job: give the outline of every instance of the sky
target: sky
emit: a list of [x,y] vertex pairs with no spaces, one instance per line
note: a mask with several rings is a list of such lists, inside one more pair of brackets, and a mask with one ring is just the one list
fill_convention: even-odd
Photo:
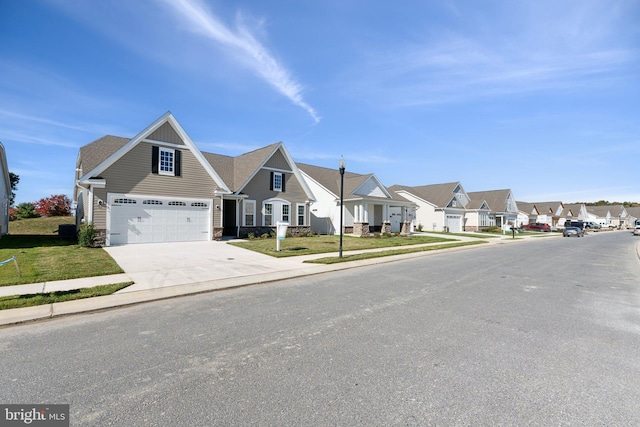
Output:
[[132,137],[170,110],[201,151],[235,156],[281,140],[296,162],[336,168],[342,155],[348,171],[374,175],[387,187],[396,184],[414,186],[459,181],[467,192],[510,188],[517,201],[540,202],[640,201],[640,2],[636,0],[407,0],[399,2],[376,2],[361,0],[252,0],[0,0],[0,140],[5,146],[10,171],[20,176],[15,203],[32,202],[54,194],[73,194],[75,164],[80,147],[106,135]]

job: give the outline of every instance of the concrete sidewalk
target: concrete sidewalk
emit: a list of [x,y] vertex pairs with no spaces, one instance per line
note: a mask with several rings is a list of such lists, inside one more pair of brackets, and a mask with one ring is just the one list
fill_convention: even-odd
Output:
[[[134,284],[111,295],[18,309],[0,310],[0,325],[5,325],[75,313],[86,312],[149,301],[268,282],[376,264],[385,263],[448,251],[466,250],[486,246],[478,245],[436,250],[432,252],[421,252],[327,265],[304,263],[308,260],[326,257],[339,256],[337,252],[285,258],[275,258],[221,242],[220,241],[171,243],[169,251],[167,244],[150,244],[128,245],[104,248],[126,272],[120,274],[32,284],[0,287],[0,296],[19,295],[68,290],[133,281]],[[344,255],[437,245],[442,243],[352,251],[345,251]],[[499,238],[486,239],[487,243],[494,244],[525,241],[528,236],[523,239]],[[460,241],[478,240],[457,236],[451,236]]]

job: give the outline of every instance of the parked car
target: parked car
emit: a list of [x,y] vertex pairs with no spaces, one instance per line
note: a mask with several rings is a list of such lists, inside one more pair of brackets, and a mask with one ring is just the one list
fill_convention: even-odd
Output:
[[563,237],[572,237],[570,236],[583,237],[584,235],[583,231],[581,228],[577,227],[565,227],[563,233]]
[[586,223],[582,221],[566,221],[564,225],[566,227],[577,227],[581,229],[583,229],[586,227]]
[[634,229],[633,234],[635,236],[640,236],[640,225],[636,225]]
[[541,231],[546,232],[550,231],[550,227],[548,224],[544,223],[531,223],[527,225],[524,227],[528,230],[535,231]]
[[601,225],[597,223],[589,221],[590,222],[585,222],[584,225],[585,228],[593,230],[597,230],[601,229]]

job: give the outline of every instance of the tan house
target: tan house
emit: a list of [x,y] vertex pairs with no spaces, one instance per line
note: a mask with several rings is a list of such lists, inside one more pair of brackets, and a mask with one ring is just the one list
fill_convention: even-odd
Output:
[[563,226],[566,219],[563,215],[565,211],[564,205],[561,201],[541,202],[526,202],[518,201],[517,204],[521,212],[527,214],[529,219],[529,223],[543,223],[547,224],[551,227]]
[[235,157],[205,153],[200,151],[171,113],[167,112],[133,138],[106,136],[80,148],[76,166],[76,182],[74,196],[77,206],[77,223],[92,223],[106,245],[134,243],[185,241],[220,239],[224,236],[243,237],[250,233],[261,233],[275,230],[276,222],[288,222],[293,233],[309,230],[309,205],[315,199],[283,144],[278,143]]

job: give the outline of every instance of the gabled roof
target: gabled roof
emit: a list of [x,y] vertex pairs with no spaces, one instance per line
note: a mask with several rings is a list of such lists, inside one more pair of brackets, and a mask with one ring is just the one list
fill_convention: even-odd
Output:
[[626,207],[625,209],[630,216],[637,219],[640,218],[640,207]]
[[562,214],[562,216],[566,217],[570,216],[572,217],[576,217],[580,215],[582,208],[583,204],[577,203],[573,204],[565,204],[564,206],[564,210]]
[[516,201],[519,211],[526,213],[528,215],[532,214],[535,210],[536,215],[537,214],[541,213],[540,212],[534,203],[520,201]]
[[470,202],[467,206],[468,209],[480,209],[483,201],[486,201],[492,211],[497,212],[508,212],[507,200],[511,195],[511,189],[502,189],[500,190],[495,190],[472,192],[468,192],[467,194],[470,198]]
[[404,191],[417,197],[438,207],[447,207],[451,201],[455,196],[454,190],[459,186],[462,188],[460,182],[450,182],[450,183],[416,186],[412,186],[394,185],[388,188],[391,192],[400,192]]
[[610,206],[605,206],[607,205],[603,206],[586,206],[586,208],[587,212],[601,218],[605,218],[608,216],[613,216],[610,211]]
[[[561,201],[550,201],[546,202],[533,202],[532,204],[536,207],[539,214],[547,214],[556,215],[556,212],[558,212],[559,208],[564,206]],[[518,205],[524,202],[517,202]]]
[[198,149],[172,115],[168,112],[132,139],[113,136],[106,136],[80,148],[78,159],[78,166],[82,165],[83,170],[79,182],[86,181],[97,176],[139,143],[145,140],[162,126],[170,124],[173,139],[182,141],[190,150],[221,189],[229,193],[240,193],[248,183],[276,152],[280,151],[289,165],[292,172],[297,178],[310,200],[313,199],[313,195],[300,173],[290,155],[282,143],[275,143],[267,146],[235,157],[203,152]]
[[184,144],[216,183],[223,191],[230,192],[225,183],[206,159],[171,113],[167,112],[133,138],[128,140],[122,138],[110,136],[99,139],[88,145],[81,148],[78,161],[81,159],[83,168],[82,173],[78,180],[79,184],[88,183],[91,178],[97,177],[105,170],[112,165],[141,142],[150,136],[158,129],[168,123],[175,134]]
[[[392,200],[402,203],[407,203],[406,199],[397,196],[383,185],[374,174],[362,174],[346,171],[344,173],[344,196],[348,199],[360,199],[365,198],[369,199]],[[339,170],[301,163],[298,163],[298,167],[302,172],[324,188],[337,199],[340,194],[340,184],[341,180]],[[379,188],[381,192],[380,196],[365,194],[359,191],[367,188],[372,186]]]

